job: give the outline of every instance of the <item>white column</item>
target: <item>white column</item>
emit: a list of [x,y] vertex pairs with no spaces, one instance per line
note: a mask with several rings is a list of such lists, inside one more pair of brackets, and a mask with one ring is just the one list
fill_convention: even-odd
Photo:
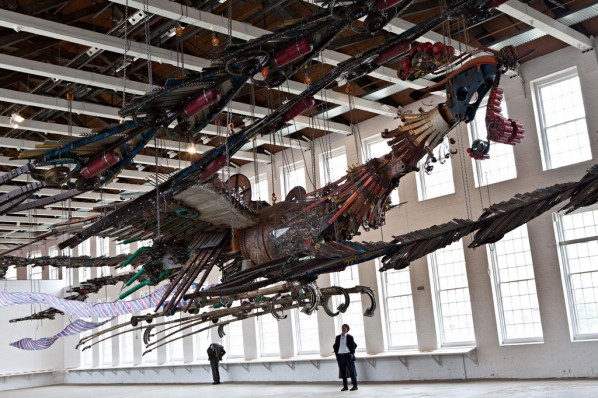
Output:
[[[358,268],[360,285],[371,287],[374,293],[376,300],[377,307],[373,317],[364,317],[365,342],[364,343],[368,354],[376,354],[385,351],[383,325],[381,314],[383,310],[381,291],[378,286],[378,281],[376,264],[373,260],[359,265]],[[369,298],[362,294],[361,298],[362,314],[370,305]]]
[[429,268],[425,257],[412,262],[410,266],[410,273],[413,296],[414,311],[417,328],[418,344],[420,351],[426,351],[433,350],[438,348],[438,340],[436,330],[435,316],[433,308],[432,293],[432,287],[430,284],[430,277]]
[[243,337],[244,349],[244,356],[245,360],[250,360],[257,359],[258,355],[258,351],[257,346],[258,342],[257,337],[257,320],[256,317],[242,320]]
[[[120,357],[120,336],[114,336],[116,337],[111,337],[112,347],[112,366],[118,366],[120,363],[121,358]],[[109,323],[110,326],[114,326],[118,324],[119,324],[119,318],[117,317]],[[117,333],[118,333],[118,329],[112,332],[113,335]]]
[[[191,336],[187,336],[183,337],[183,343],[184,357],[183,359],[184,363],[190,363],[194,361],[194,335],[189,335]],[[183,334],[187,334],[191,332],[191,328],[188,329],[182,332]]]
[[[320,347],[320,355],[323,357],[333,356],[333,347],[335,336],[335,319],[329,316],[321,309],[317,310],[318,324],[318,328]],[[330,275],[321,275],[317,281],[319,288],[331,287],[331,282]]]
[[138,330],[134,332],[133,345],[133,353],[134,357],[133,361],[134,365],[141,365],[143,362],[142,358],[142,354],[144,350],[143,335],[144,330]]
[[289,358],[294,357],[296,353],[294,341],[293,326],[293,316],[292,312],[287,310],[283,313],[288,316],[284,319],[278,321],[279,342],[280,350],[280,358]]

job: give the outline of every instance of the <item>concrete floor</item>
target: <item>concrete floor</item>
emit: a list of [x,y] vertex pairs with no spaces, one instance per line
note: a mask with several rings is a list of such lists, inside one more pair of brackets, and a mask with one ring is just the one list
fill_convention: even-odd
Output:
[[0,397],[21,398],[171,398],[208,397],[218,394],[222,397],[251,398],[258,396],[262,398],[342,397],[439,397],[446,398],[453,397],[466,398],[473,397],[496,398],[566,398],[570,397],[581,398],[595,398],[598,394],[598,379],[560,379],[556,380],[494,380],[472,381],[383,383],[363,383],[356,392],[340,392],[341,385],[334,383],[225,383],[216,386],[203,384],[147,385],[57,385],[0,392]]

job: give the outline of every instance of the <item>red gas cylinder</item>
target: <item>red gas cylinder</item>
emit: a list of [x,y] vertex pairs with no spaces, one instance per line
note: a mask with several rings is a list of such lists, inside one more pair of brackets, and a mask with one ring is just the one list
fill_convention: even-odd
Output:
[[199,177],[199,181],[203,181],[210,177],[217,172],[223,167],[227,164],[227,158],[223,155],[217,157],[205,166]]
[[273,63],[278,67],[283,66],[296,60],[302,56],[308,54],[313,48],[311,42],[306,38],[302,38],[289,46],[275,53],[273,57]]
[[494,106],[499,106],[500,108],[502,98],[500,98],[495,96],[493,97],[489,97],[488,102],[488,104],[490,104]]
[[515,120],[509,119],[513,128],[513,132],[509,138],[507,143],[513,145],[520,143],[524,136],[525,130],[522,124]]
[[186,117],[190,117],[196,114],[212,104],[216,103],[221,100],[221,95],[219,91],[215,88],[204,92],[190,101],[184,105],[182,112]]
[[114,151],[109,152],[105,153],[100,157],[93,160],[86,166],[80,171],[81,176],[87,179],[99,175],[113,165],[117,163],[121,160],[120,155]]
[[499,114],[502,112],[502,107],[501,109],[500,105],[496,105],[494,101],[491,104],[490,101],[487,105],[487,112],[491,112]]
[[288,111],[284,114],[282,119],[285,123],[293,119],[304,111],[314,106],[315,104],[315,98],[310,96],[305,99],[294,106]]
[[377,4],[378,9],[381,10],[385,10],[405,0],[379,0]]
[[398,43],[388,48],[381,53],[373,62],[377,65],[381,65],[403,54],[408,52],[410,50],[411,46],[410,42],[406,40],[403,40]]

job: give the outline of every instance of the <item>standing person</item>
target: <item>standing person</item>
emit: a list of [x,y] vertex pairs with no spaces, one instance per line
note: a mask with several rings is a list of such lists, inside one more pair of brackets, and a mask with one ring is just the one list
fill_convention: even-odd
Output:
[[226,352],[221,344],[216,343],[212,343],[207,350],[208,358],[210,362],[212,372],[213,380],[213,384],[220,384],[219,363],[222,359]]
[[348,388],[347,377],[351,377],[352,386],[351,391],[358,390],[357,383],[356,371],[354,362],[355,358],[355,350],[357,346],[352,335],[348,334],[350,328],[348,324],[342,324],[342,333],[336,336],[335,342],[333,346],[334,353],[335,353],[339,368],[339,378],[342,378],[343,382],[343,387],[340,391],[346,391]]

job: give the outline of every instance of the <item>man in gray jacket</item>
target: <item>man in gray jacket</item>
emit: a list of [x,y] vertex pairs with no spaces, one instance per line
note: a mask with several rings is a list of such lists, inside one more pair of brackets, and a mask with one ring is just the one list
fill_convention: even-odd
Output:
[[210,362],[213,378],[213,384],[220,384],[219,363],[220,361],[226,353],[223,346],[217,343],[212,343],[207,350],[208,358]]

